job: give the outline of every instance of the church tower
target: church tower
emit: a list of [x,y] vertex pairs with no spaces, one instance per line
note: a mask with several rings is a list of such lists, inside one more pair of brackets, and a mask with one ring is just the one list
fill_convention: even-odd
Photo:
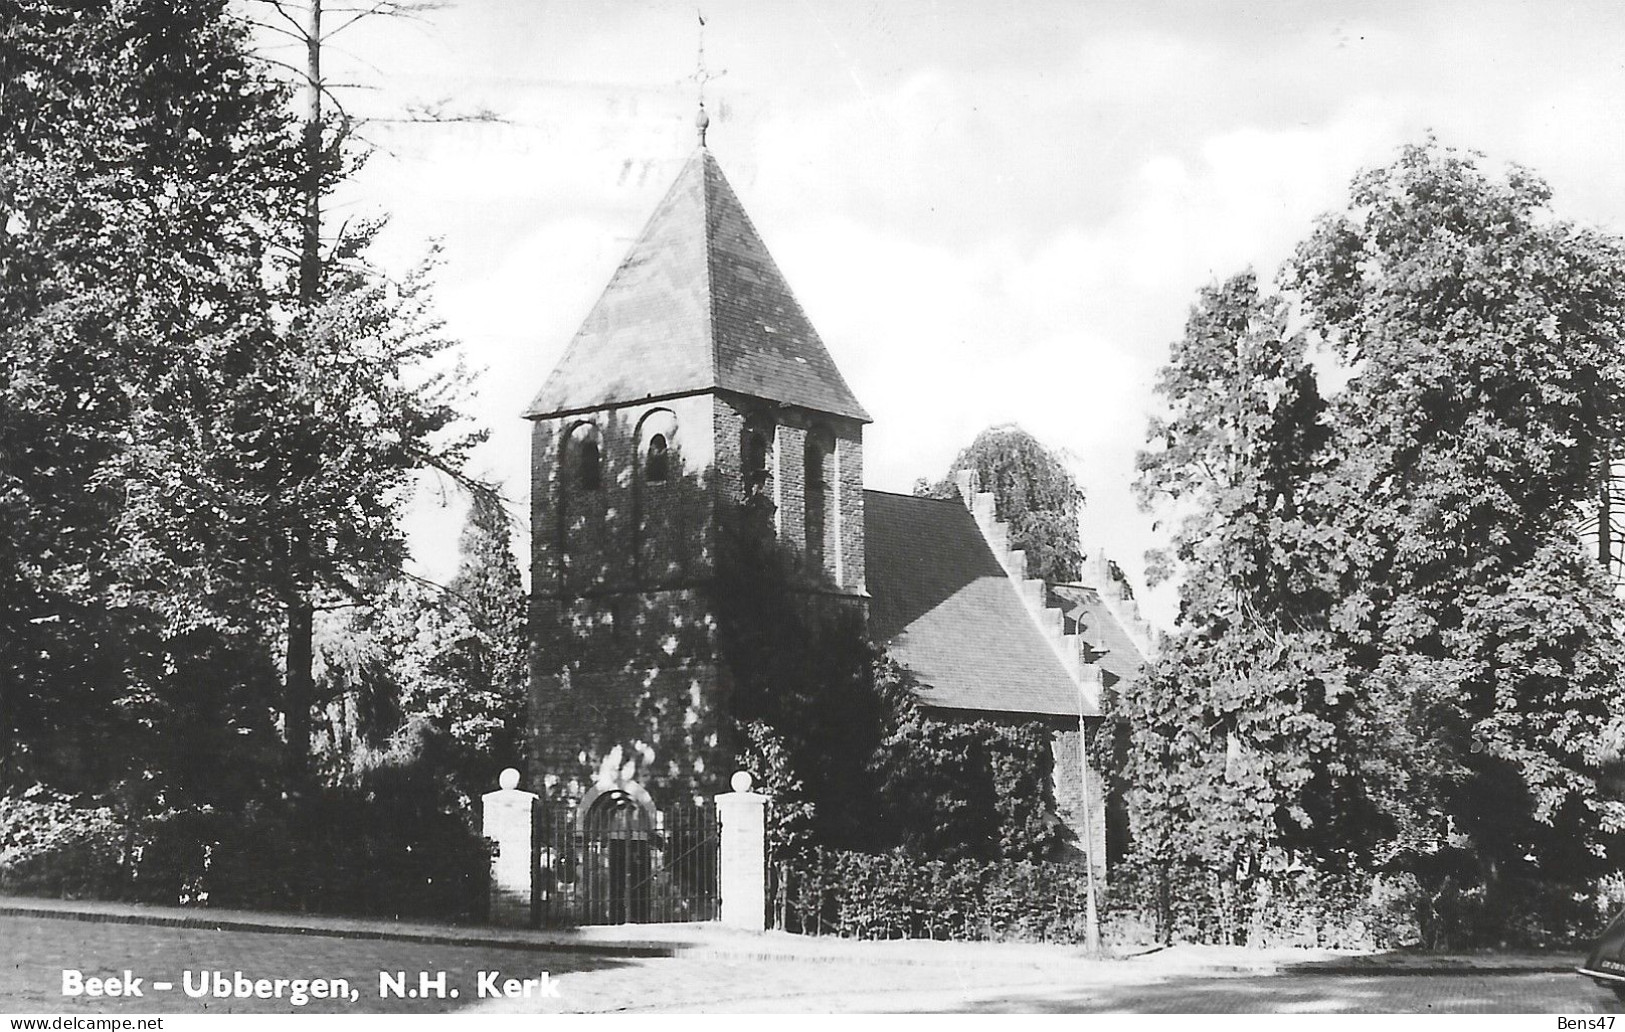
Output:
[[575,799],[607,790],[662,804],[723,790],[734,767],[725,736],[728,674],[718,652],[715,595],[719,533],[742,506],[770,518],[778,538],[825,593],[866,598],[861,430],[870,418],[850,391],[703,140],[707,117],[701,109],[699,143],[527,410],[532,430],[531,784],[556,797]]

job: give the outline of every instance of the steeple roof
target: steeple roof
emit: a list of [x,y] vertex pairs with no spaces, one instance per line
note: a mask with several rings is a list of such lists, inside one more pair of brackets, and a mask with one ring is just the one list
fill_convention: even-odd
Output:
[[524,416],[535,418],[636,402],[648,398],[719,389],[869,422],[869,417],[848,387],[710,152],[701,146],[683,168]]

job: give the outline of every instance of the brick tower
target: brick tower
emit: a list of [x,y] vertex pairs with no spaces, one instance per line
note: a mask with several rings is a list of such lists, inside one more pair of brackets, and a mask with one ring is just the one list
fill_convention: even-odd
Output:
[[838,596],[865,597],[862,427],[868,420],[776,266],[704,141],[704,112],[699,143],[525,414],[532,424],[531,784],[555,796],[577,800],[609,790],[662,804],[723,790],[734,767],[723,734],[729,675],[718,654],[714,593],[719,527],[745,503],[770,514],[779,539]]

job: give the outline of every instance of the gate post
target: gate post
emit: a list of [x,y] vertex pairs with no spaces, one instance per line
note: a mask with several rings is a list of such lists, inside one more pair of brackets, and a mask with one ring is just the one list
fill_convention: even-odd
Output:
[[724,926],[758,932],[766,930],[766,862],[765,807],[769,797],[751,791],[752,779],[749,773],[742,771],[735,773],[730,781],[734,791],[715,795],[720,832],[719,870],[720,921]]
[[535,894],[535,865],[533,850],[535,841],[538,798],[536,794],[517,789],[520,775],[515,768],[506,768],[499,777],[500,789],[482,795],[482,835],[493,843],[489,887],[489,922],[497,925],[526,926],[531,925]]

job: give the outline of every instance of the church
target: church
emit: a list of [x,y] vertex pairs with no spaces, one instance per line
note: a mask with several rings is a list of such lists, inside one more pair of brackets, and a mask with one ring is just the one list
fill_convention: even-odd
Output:
[[1082,584],[1051,584],[1028,578],[1024,554],[1011,548],[992,496],[962,473],[957,501],[865,490],[863,444],[869,418],[785,281],[706,142],[702,108],[699,143],[523,416],[532,422],[531,784],[586,811],[598,803],[653,808],[724,791],[735,766],[725,737],[728,671],[719,654],[715,596],[720,526],[743,505],[755,505],[770,518],[773,534],[817,577],[819,593],[864,611],[870,636],[917,677],[924,706],[937,718],[1039,722],[1051,730],[1057,802],[1076,839],[1104,845],[1105,809],[1098,775],[1085,771],[1082,734],[1101,719],[1102,692],[1133,681],[1153,644],[1126,588],[1095,557]]

